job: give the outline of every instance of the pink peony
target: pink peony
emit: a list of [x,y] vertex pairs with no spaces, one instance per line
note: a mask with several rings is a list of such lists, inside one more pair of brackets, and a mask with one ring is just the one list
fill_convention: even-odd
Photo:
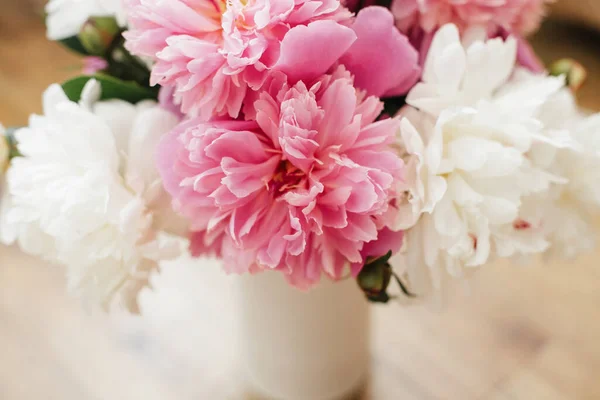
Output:
[[[197,254],[212,252],[222,256],[230,272],[253,272],[268,269],[281,270],[296,287],[307,288],[319,281],[322,273],[335,280],[343,278],[345,269],[352,264],[361,266],[367,254],[362,254],[366,244],[377,240],[380,231],[385,232],[385,221],[393,220],[394,207],[389,207],[397,181],[402,180],[403,162],[388,146],[393,142],[400,123],[397,119],[375,120],[382,110],[382,104],[376,97],[366,97],[354,88],[350,74],[341,67],[332,75],[327,75],[308,86],[302,80],[292,86],[285,83],[261,94],[255,105],[257,121],[219,120],[204,122],[199,119],[187,121],[166,136],[159,148],[158,164],[167,190],[173,196],[175,208],[190,219],[194,235],[192,249]],[[386,234],[375,248],[396,249],[402,234]]]
[[131,30],[125,34],[128,48],[135,54],[148,57],[156,61],[152,71],[152,83],[175,87],[174,98],[185,114],[200,115],[205,119],[226,115],[237,119],[244,102],[252,104],[253,92],[261,88],[273,72],[285,73],[289,85],[301,80],[308,82],[326,73],[340,61],[355,76],[357,86],[376,96],[388,96],[405,94],[419,78],[418,54],[406,37],[395,29],[391,12],[383,7],[369,7],[361,11],[356,18],[336,0],[254,0],[250,1],[166,0],[128,0]]
[[463,30],[472,26],[483,26],[494,34],[501,28],[513,33],[523,36],[533,33],[538,27],[545,11],[545,5],[550,0],[393,0],[391,9],[395,16],[400,30],[406,33],[412,33],[415,28],[423,30],[430,34],[446,23],[453,23]]
[[354,40],[353,31],[335,21],[348,21],[351,15],[337,0],[228,0],[127,0],[130,30],[125,34],[128,48],[132,53],[150,58],[156,61],[152,71],[152,84],[176,85],[175,99],[181,103],[183,112],[208,118],[214,115],[227,115],[237,118],[248,89],[258,89],[263,82],[269,69],[274,68],[282,56],[302,49],[287,49],[284,38],[299,29],[308,37],[327,38],[316,43],[313,51],[319,55],[317,62],[312,65],[318,75],[325,73]]

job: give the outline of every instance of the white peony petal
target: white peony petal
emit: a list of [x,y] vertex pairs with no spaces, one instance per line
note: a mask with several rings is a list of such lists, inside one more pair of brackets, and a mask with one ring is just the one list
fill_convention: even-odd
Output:
[[448,189],[447,190],[448,197],[453,199],[456,204],[462,207],[471,208],[478,207],[483,201],[484,197],[470,186],[460,174],[452,174],[447,180]]
[[434,222],[436,231],[445,236],[452,237],[460,234],[463,223],[461,216],[458,213],[450,196],[444,196],[438,203],[436,207],[436,211],[433,215]]
[[513,71],[516,59],[517,51],[517,44],[515,38],[510,38],[505,41],[501,39],[497,38],[483,42],[479,41],[470,46],[467,50],[466,70],[464,74],[463,90],[469,94],[469,98],[475,100],[489,96],[497,89],[508,80]]
[[120,157],[127,153],[130,137],[137,112],[136,106],[121,100],[114,99],[95,104],[93,107],[93,113],[98,116],[109,126],[117,146]]
[[[437,83],[437,77],[436,73],[440,55],[447,49],[451,47],[457,49],[456,45],[460,45],[460,37],[458,29],[454,24],[446,24],[439,29],[433,39],[430,47],[423,71],[422,81],[427,82],[433,82]],[[459,49],[463,49],[461,45]],[[464,55],[464,50],[462,50],[462,51]]]
[[125,174],[128,184],[139,194],[143,194],[144,190],[152,185],[159,177],[158,173],[155,167],[155,150],[160,140],[165,133],[170,131],[178,124],[178,117],[171,113],[163,109],[156,107],[151,108],[139,111],[133,121],[127,149],[128,157],[126,161],[126,169]]
[[81,98],[79,103],[81,106],[91,110],[93,105],[100,100],[101,95],[102,91],[102,88],[99,82],[95,79],[90,79],[85,85],[81,93]]
[[481,212],[490,222],[490,223],[495,225],[510,224],[518,218],[519,208],[520,204],[511,201],[500,197],[485,196],[481,204]]

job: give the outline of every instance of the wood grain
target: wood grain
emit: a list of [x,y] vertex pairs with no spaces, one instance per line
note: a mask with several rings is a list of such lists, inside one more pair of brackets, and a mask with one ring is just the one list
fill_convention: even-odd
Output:
[[[66,296],[61,270],[20,254],[15,248],[0,248],[0,399],[5,400],[235,399],[240,398],[239,376],[236,371],[234,279],[226,276],[214,266],[201,269],[189,264],[166,268],[164,276],[156,281],[156,291],[144,293],[144,318],[83,312],[78,302]],[[472,282],[471,294],[456,292],[443,312],[424,307],[374,307],[372,379],[364,399],[533,400],[600,399],[600,268],[598,251],[570,263],[519,265],[499,263],[481,271]],[[69,77],[79,61],[58,46],[45,41],[41,20],[29,2],[0,1],[0,120],[7,125],[23,125],[29,113],[40,111],[40,94],[48,84]],[[596,36],[549,24],[534,42],[548,60],[568,55],[581,59],[593,73],[581,94],[582,105],[600,110],[600,57]]]

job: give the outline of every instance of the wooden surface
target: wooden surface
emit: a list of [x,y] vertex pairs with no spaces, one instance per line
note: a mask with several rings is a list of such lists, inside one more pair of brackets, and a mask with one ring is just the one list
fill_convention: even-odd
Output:
[[[156,280],[157,291],[144,293],[144,318],[84,313],[77,301],[66,297],[61,270],[26,257],[14,249],[0,248],[0,400],[67,400],[240,399],[235,363],[235,317],[233,280],[214,267],[200,269],[184,264],[167,268],[163,276]],[[499,264],[483,269],[473,281],[470,295],[456,294],[442,313],[419,307],[388,306],[374,308],[372,380],[365,399],[466,400],[541,400],[600,399],[600,251],[569,263],[530,266]],[[40,93],[50,83],[69,76],[78,60],[44,39],[39,17],[30,11],[27,2],[0,0],[0,120],[7,125],[25,124],[28,113],[40,110]],[[549,60],[563,55],[579,57],[595,73],[581,95],[584,106],[600,110],[600,42],[587,34],[574,34],[562,27],[548,26],[536,44]]]

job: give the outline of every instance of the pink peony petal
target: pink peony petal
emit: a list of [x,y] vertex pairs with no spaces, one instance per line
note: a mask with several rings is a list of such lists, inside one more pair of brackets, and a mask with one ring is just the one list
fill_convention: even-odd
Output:
[[[394,254],[398,253],[402,247],[404,236],[404,231],[394,232],[387,228],[384,228],[378,232],[378,236],[376,240],[371,241],[365,244],[361,252],[364,261],[369,257],[380,257],[386,255],[390,250]],[[361,263],[355,263],[351,265],[352,274],[354,277],[358,276],[364,265]]]
[[393,16],[388,9],[377,6],[371,6],[360,11],[352,27],[358,38],[340,60],[355,77],[356,86],[367,91],[369,95],[380,97],[403,95],[408,92],[420,77],[420,68],[418,64],[418,53],[409,42],[407,37],[396,29]]
[[349,125],[352,121],[355,113],[355,109],[357,101],[355,88],[342,78],[333,82],[323,93],[319,106],[328,114],[328,118],[323,119],[319,127],[322,143],[326,146],[336,144],[345,144],[347,141],[351,143],[350,138],[341,134],[344,127]]
[[296,82],[300,80],[307,81],[313,80],[327,72],[338,59],[352,44],[356,39],[355,33],[350,29],[334,21],[325,20],[313,22],[305,26],[298,26],[290,30],[282,40],[280,57],[273,69],[286,74],[290,82]]
[[279,162],[278,157],[273,157],[262,163],[256,164],[242,163],[232,158],[226,157],[221,162],[222,169],[226,176],[221,181],[234,195],[241,198],[249,196],[252,193],[262,189],[267,181],[272,177]]

